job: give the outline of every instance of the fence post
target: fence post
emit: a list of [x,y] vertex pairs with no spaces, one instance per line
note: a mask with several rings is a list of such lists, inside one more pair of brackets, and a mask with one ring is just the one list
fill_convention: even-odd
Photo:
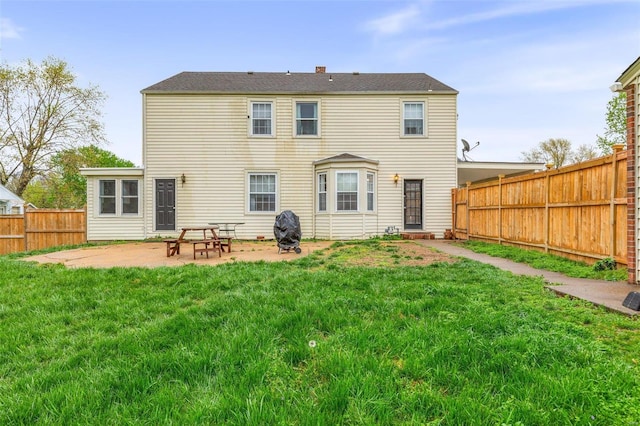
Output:
[[456,231],[457,227],[456,220],[457,192],[457,188],[453,188],[451,191],[452,213],[452,228],[454,239],[456,239]]
[[27,219],[28,214],[28,210],[24,209],[23,214],[23,223],[24,243],[24,251],[29,251],[28,240],[28,236],[27,238],[28,232],[28,217]]
[[503,226],[502,215],[502,181],[505,176],[504,174],[498,174],[498,192],[499,190],[498,199],[498,241],[499,245],[502,245]]
[[545,179],[545,204],[544,227],[544,249],[545,253],[549,253],[549,239],[550,221],[549,216],[550,212],[549,207],[550,181],[550,171],[554,164],[546,164]]
[[466,209],[466,213],[467,235],[467,240],[470,240],[471,234],[470,210],[471,201],[470,192],[470,190],[471,182],[467,180],[466,185],[467,205]]
[[617,144],[613,145],[612,164],[612,173],[610,199],[610,257],[615,259],[616,249],[616,227],[617,229],[615,209],[616,211],[615,198],[615,193],[618,179],[617,166],[617,153],[623,149],[623,145]]

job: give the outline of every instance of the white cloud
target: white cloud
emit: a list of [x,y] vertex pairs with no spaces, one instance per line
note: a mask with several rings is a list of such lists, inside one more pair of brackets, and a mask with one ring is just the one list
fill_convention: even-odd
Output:
[[407,30],[420,17],[420,11],[417,5],[412,5],[402,10],[370,21],[365,24],[365,28],[379,35],[389,35],[401,33]]
[[[518,16],[537,14],[557,10],[577,8],[599,4],[629,3],[634,0],[550,0],[546,1],[537,0],[535,1],[498,2],[499,7],[485,11],[467,14],[446,19],[430,19],[426,22],[419,22],[423,14],[418,4],[411,5],[402,10],[367,22],[365,28],[379,35],[390,35],[399,34],[419,24],[420,30],[446,29],[452,27]],[[485,3],[491,5],[491,1]]]
[[21,39],[21,34],[24,30],[24,29],[14,24],[10,19],[6,18],[0,18],[0,39]]
[[549,11],[592,5],[598,3],[597,1],[523,1],[512,3],[500,3],[503,7],[442,20],[431,23],[424,28],[429,29],[443,29],[472,23],[476,23],[511,17],[541,13]]

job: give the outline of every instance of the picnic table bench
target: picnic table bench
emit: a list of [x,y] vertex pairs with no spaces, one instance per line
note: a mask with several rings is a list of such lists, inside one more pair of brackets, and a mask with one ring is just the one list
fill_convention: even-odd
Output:
[[[178,238],[170,239],[165,239],[167,257],[169,257],[180,253],[180,245],[186,243],[191,243],[193,246],[194,260],[197,253],[206,254],[207,258],[210,251],[214,252],[217,251],[220,257],[225,245],[230,252],[231,248],[231,240],[229,239],[223,243],[216,233],[218,226],[216,225],[211,225],[207,226],[187,227],[180,228],[182,231]],[[202,232],[202,238],[196,239],[194,240],[186,238],[186,234],[191,231]]]

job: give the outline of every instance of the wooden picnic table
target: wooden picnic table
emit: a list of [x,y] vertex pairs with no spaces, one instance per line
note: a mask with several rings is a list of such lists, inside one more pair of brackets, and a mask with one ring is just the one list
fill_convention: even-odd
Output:
[[[180,253],[180,245],[186,243],[192,243],[194,246],[194,258],[197,251],[198,252],[208,254],[209,251],[218,251],[220,255],[224,248],[216,232],[218,225],[208,225],[206,226],[196,226],[182,227],[180,235],[177,239],[168,239],[164,240],[167,245],[167,257],[169,257]],[[195,240],[187,239],[187,232],[202,232],[202,237]],[[204,248],[198,248],[197,245],[204,245]],[[230,252],[230,244],[228,244],[229,250]]]

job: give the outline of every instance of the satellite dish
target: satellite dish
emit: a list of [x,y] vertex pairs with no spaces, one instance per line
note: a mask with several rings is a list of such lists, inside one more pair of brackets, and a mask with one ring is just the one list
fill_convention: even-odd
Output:
[[469,144],[465,139],[461,139],[461,140],[463,144],[462,154],[465,162],[470,160],[473,161],[471,158],[467,158],[466,153],[476,148],[480,144],[479,140],[472,148]]

